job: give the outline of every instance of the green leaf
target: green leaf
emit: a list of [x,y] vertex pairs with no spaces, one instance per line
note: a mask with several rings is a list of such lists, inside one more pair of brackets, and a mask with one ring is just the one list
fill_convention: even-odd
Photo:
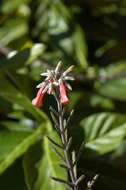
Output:
[[101,47],[97,49],[95,53],[96,57],[102,57],[106,52],[112,48],[117,45],[117,41],[115,40],[111,39],[109,40]]
[[44,113],[44,112],[41,111],[33,106],[32,106],[31,102],[25,94],[23,94],[16,89],[6,78],[2,78],[2,80],[0,82],[0,89],[1,87],[2,91],[0,91],[0,96],[12,103],[14,103],[15,107],[16,105],[21,106],[17,109],[22,109],[27,111],[32,114],[32,116],[36,118],[39,122],[45,121],[49,122],[48,118],[47,117]]
[[6,69],[15,71],[15,70],[20,68],[24,66],[27,62],[27,64],[32,62],[38,58],[45,50],[45,45],[41,43],[37,43],[35,44],[30,48],[28,48],[18,52],[14,51],[10,52],[8,58],[5,57],[0,60],[0,68],[1,70],[5,70],[6,73]]
[[97,88],[96,91],[102,95],[107,96],[105,97],[110,97],[114,99],[121,100],[126,100],[126,78],[120,78],[118,79],[112,80],[102,83],[97,87],[95,88]]
[[2,70],[2,71],[6,69],[10,70],[14,70],[15,72],[15,70],[20,68],[23,67],[26,62],[29,58],[30,54],[30,49],[25,49],[25,50],[18,52],[12,57],[11,58],[7,58],[5,57],[0,59],[0,70]]
[[13,41],[14,40],[15,40],[26,34],[28,29],[27,25],[25,20],[20,18],[16,18],[18,19],[13,19],[7,20],[7,21],[4,26],[0,28],[0,40],[2,44],[6,45]]
[[[34,190],[45,190],[43,189],[50,190],[56,190],[54,189],[66,190],[66,186],[65,188],[64,185],[54,181],[49,178],[51,177],[55,177],[60,178],[65,180],[67,177],[67,175],[65,170],[58,165],[62,163],[62,162],[52,150],[49,142],[47,138],[45,136],[44,141],[44,151],[43,156],[40,162],[39,161],[38,170],[39,173],[38,178],[35,184]],[[57,137],[58,136],[54,133],[51,133],[51,137],[57,141],[58,143]]]
[[126,62],[124,61],[120,61],[118,62],[112,63],[109,65],[103,68],[99,69],[99,75],[100,75],[102,80],[101,82],[97,81],[95,87],[96,87],[96,91],[100,94],[109,98],[110,97],[114,99],[121,100],[126,100],[126,92],[125,88],[126,82],[125,72],[126,68]]
[[101,114],[96,114],[89,117],[83,120],[82,120],[80,124],[84,131],[85,138],[86,144],[85,143],[86,148],[88,148],[101,154],[104,154],[117,149],[122,142],[124,138],[126,135],[126,117],[120,114],[106,113],[99,113]]
[[26,4],[26,3],[30,1],[28,0],[12,0],[10,5],[10,1],[8,0],[7,0],[5,1],[4,2],[1,7],[1,11],[4,13],[8,14],[14,11],[22,5]]
[[37,130],[30,134],[25,132],[21,132],[11,131],[4,130],[0,132],[0,174],[4,172],[13,162],[25,152],[29,149],[28,148],[39,140],[41,136],[44,132],[45,128],[43,123]]
[[82,31],[81,27],[77,26],[75,32],[74,36],[75,50],[76,56],[82,68],[85,69],[87,68],[87,49],[85,40],[84,36],[84,32]]
[[34,61],[41,55],[41,57],[44,52],[46,48],[44,44],[40,43],[35,43],[37,44],[34,44],[32,48],[30,50],[30,54],[29,58],[28,63],[30,63]]
[[36,179],[37,179],[38,174],[37,172],[37,168],[36,166],[38,162],[42,155],[40,154],[42,154],[42,150],[41,143],[36,143],[34,146],[30,147],[30,149],[24,154],[23,161],[24,176],[26,185],[27,185],[28,190],[29,190],[33,189],[34,184]]
[[[19,131],[24,132],[33,132],[34,131],[32,126],[33,122],[29,119],[30,120],[26,119],[23,119],[17,123],[16,121],[7,121],[7,120],[0,122],[0,126],[1,124],[3,128],[4,125],[5,128],[10,130],[13,131],[17,131],[21,132]],[[29,122],[29,126],[28,124]]]

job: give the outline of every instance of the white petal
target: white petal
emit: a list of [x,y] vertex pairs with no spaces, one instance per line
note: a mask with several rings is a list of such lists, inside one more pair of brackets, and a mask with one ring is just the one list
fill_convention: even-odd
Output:
[[57,74],[60,70],[63,64],[62,61],[59,61],[55,69],[55,73]]
[[37,88],[41,88],[45,86],[46,85],[45,82],[43,82],[39,84],[35,87]]
[[65,76],[70,72],[73,70],[74,66],[75,65],[71,65],[63,74],[63,76]]
[[72,88],[70,84],[66,83],[65,82],[66,87],[70,90],[72,91]]
[[46,72],[44,73],[39,74],[42,76],[48,76],[48,73]]
[[75,79],[71,76],[65,76],[64,78],[65,80],[69,80],[74,81]]

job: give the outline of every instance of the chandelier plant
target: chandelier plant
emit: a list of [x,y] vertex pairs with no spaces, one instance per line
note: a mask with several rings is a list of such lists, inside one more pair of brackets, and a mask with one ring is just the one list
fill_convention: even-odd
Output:
[[[85,175],[82,175],[78,177],[77,172],[77,163],[81,154],[84,143],[83,142],[78,153],[76,155],[75,151],[71,151],[72,137],[68,137],[68,132],[67,128],[74,110],[72,110],[67,120],[64,116],[64,107],[65,105],[70,103],[70,101],[67,94],[69,90],[72,90],[71,86],[68,81],[73,81],[74,79],[70,74],[74,67],[74,65],[71,65],[67,70],[63,71],[62,67],[63,65],[61,61],[60,61],[54,70],[46,70],[48,71],[40,75],[46,78],[38,85],[37,84],[38,91],[36,97],[32,100],[32,104],[36,107],[40,107],[43,105],[44,97],[46,93],[54,96],[57,103],[57,110],[54,110],[51,106],[51,110],[50,108],[52,119],[53,119],[55,128],[61,139],[62,145],[59,144],[52,139],[52,138],[48,137],[49,141],[57,148],[53,148],[55,152],[60,158],[63,162],[64,164],[60,166],[63,167],[67,170],[70,180],[68,181],[54,177],[51,178],[57,182],[62,183],[67,186],[68,189],[73,190],[79,190],[79,186],[80,182],[84,179]],[[95,176],[95,178],[90,182],[88,182],[88,190],[90,189],[91,190],[91,188],[97,176]],[[64,154],[64,156],[63,157],[58,149],[60,149],[59,148],[63,150]]]

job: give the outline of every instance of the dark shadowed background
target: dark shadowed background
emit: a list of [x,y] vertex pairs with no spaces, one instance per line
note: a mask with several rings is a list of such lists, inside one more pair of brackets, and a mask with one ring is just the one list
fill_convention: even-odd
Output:
[[36,93],[36,85],[42,80],[40,73],[55,66],[59,60],[63,60],[64,69],[73,63],[75,67],[73,74],[76,80],[72,83],[73,91],[69,93],[70,103],[66,108],[66,116],[72,108],[75,110],[69,128],[69,132],[73,137],[73,143],[72,148],[78,150],[80,145],[84,140],[85,144],[78,166],[78,174],[83,173],[86,175],[85,179],[80,185],[80,189],[85,190],[87,183],[96,174],[100,174],[92,189],[97,190],[126,190],[126,0],[1,0],[0,3],[0,190],[66,190],[64,186],[51,181],[50,176],[61,177],[65,179],[68,177],[64,169],[59,167],[60,160],[54,154],[46,137],[47,133],[54,138],[57,138],[50,119],[49,108],[50,105],[56,107],[54,98],[47,95],[45,98],[43,108],[37,109],[32,106],[31,101]]

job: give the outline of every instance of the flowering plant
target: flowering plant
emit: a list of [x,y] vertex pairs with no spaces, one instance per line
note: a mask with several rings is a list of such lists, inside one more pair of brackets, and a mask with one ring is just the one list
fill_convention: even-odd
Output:
[[[0,190],[66,190],[66,186],[49,179],[52,176],[69,182],[68,188],[73,188],[73,184],[71,176],[65,154],[65,145],[60,141],[64,139],[63,135],[65,134],[65,144],[70,143],[68,150],[69,159],[71,164],[74,169],[76,180],[83,172],[86,177],[82,182],[77,185],[80,190],[86,190],[86,184],[97,172],[101,176],[94,185],[92,189],[103,190],[126,190],[126,170],[124,166],[126,165],[126,55],[125,51],[126,43],[125,31],[126,9],[126,0],[68,0],[11,0],[2,0],[0,4],[0,112]],[[64,71],[73,63],[77,67],[74,71],[68,72],[65,77]],[[84,140],[84,146],[78,162],[79,148]],[[56,62],[60,57],[64,61],[55,69]],[[69,84],[72,84],[73,91],[70,91]],[[43,82],[36,88],[38,81]],[[73,111],[69,113],[69,109],[75,109],[74,114]],[[74,76],[74,82],[70,81],[72,76]],[[89,189],[91,189],[91,183],[88,183]],[[41,72],[45,72],[40,76]],[[76,158],[76,162],[72,161]],[[64,130],[61,129],[62,125]]]
[[[70,80],[74,80],[74,78],[68,74],[73,70],[73,65],[69,67],[66,71],[62,71],[62,62],[60,61],[54,70],[47,70],[47,72],[41,74],[41,76],[45,76],[46,77],[43,82],[42,82],[36,87],[39,89],[36,96],[32,101],[32,104],[37,107],[41,107],[43,104],[43,99],[46,92],[49,94],[55,95],[54,96],[56,100],[58,109],[57,111],[52,108],[51,111],[51,115],[53,120],[55,124],[56,131],[57,131],[61,139],[62,143],[62,145],[59,144],[49,137],[48,138],[51,143],[58,148],[62,148],[64,152],[64,156],[61,155],[59,151],[55,148],[54,149],[55,152],[60,158],[64,163],[62,166],[66,168],[68,172],[70,177],[70,181],[66,181],[62,179],[54,177],[51,178],[56,181],[64,184],[67,185],[68,189],[73,190],[79,190],[79,183],[83,180],[85,176],[83,174],[79,177],[77,177],[77,162],[79,158],[79,156],[76,156],[76,154],[74,150],[71,152],[72,137],[68,137],[67,127],[73,112],[73,110],[70,114],[70,115],[67,120],[64,117],[64,111],[63,107],[70,102],[67,96],[67,90],[71,90],[72,89],[69,83],[67,82]],[[87,189],[91,190],[91,188],[93,184],[97,177],[97,174],[90,183],[89,181]],[[78,154],[79,155],[83,146],[83,142],[82,145]]]

